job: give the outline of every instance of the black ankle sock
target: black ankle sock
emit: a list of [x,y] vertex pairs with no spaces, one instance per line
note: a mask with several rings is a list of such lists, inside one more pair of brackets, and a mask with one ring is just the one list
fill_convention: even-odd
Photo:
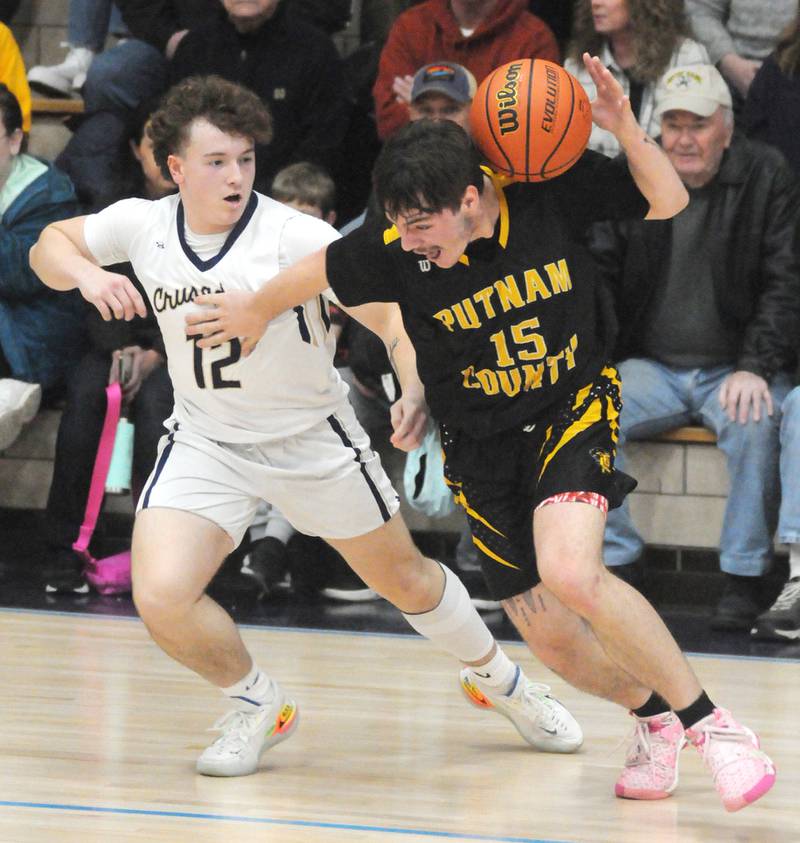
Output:
[[670,706],[657,692],[653,691],[647,701],[641,707],[631,710],[634,715],[641,718],[654,716],[665,713],[671,710]]
[[680,710],[675,710],[675,713],[686,730],[705,717],[713,713],[715,707],[714,703],[710,700],[704,690],[699,697],[692,704],[685,708]]

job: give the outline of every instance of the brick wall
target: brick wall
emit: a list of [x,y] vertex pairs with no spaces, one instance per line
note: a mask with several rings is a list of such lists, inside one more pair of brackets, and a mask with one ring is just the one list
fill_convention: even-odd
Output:
[[66,40],[66,28],[69,0],[23,0],[17,13],[11,23],[11,28],[20,46],[27,67],[42,63],[48,64],[57,63],[64,58],[64,50],[59,46],[61,42]]

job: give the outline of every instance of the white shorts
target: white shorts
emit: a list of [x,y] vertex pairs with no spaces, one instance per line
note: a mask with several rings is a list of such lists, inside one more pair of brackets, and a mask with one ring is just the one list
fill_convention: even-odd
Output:
[[237,545],[252,522],[260,500],[265,500],[277,507],[298,531],[323,538],[351,538],[370,532],[389,520],[399,510],[399,498],[348,402],[344,402],[336,412],[305,432],[281,440],[259,444],[235,444],[214,442],[175,423],[172,430],[161,439],[156,463],[139,499],[138,510],[160,507],[177,509],[198,514],[223,528]]

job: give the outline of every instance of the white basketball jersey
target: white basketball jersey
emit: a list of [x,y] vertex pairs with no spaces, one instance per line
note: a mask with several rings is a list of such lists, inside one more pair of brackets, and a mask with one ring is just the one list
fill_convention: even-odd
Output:
[[175,396],[174,420],[215,441],[245,443],[278,439],[305,431],[333,412],[348,392],[332,363],[335,348],[326,303],[322,296],[284,313],[269,324],[264,335],[249,357],[242,358],[238,339],[214,349],[201,349],[185,333],[184,315],[199,308],[192,301],[198,294],[237,289],[256,290],[282,269],[340,236],[329,224],[289,208],[265,196],[254,193],[240,221],[227,235],[220,235],[213,255],[204,252],[202,257],[187,243],[215,239],[186,234],[183,209],[178,194],[156,201],[125,199],[86,219],[84,234],[89,250],[101,266],[130,261],[151,302],[164,339]]

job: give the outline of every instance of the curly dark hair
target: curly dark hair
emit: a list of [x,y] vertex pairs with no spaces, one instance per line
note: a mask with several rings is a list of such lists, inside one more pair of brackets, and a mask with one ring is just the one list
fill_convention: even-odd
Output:
[[410,211],[423,211],[427,213],[438,213],[445,209],[455,211],[459,209],[465,190],[472,184],[482,193],[484,182],[480,154],[465,131],[453,121],[422,119],[405,125],[388,139],[378,157],[373,172],[373,184],[379,207],[393,219]]
[[[632,78],[641,83],[655,83],[668,68],[672,54],[689,32],[684,9],[684,0],[626,0],[636,51],[635,64],[626,70]],[[595,31],[591,9],[591,0],[576,0],[572,36],[568,50],[568,56],[580,61],[583,53],[588,52],[592,55],[598,55],[605,42],[605,37]]]
[[146,131],[153,144],[153,154],[166,179],[171,178],[167,162],[169,155],[178,153],[186,144],[191,124],[198,119],[203,119],[225,133],[252,139],[255,143],[266,144],[272,139],[272,119],[267,107],[256,94],[245,88],[215,75],[190,77],[173,86],[163,97],[157,110],[153,113]]

